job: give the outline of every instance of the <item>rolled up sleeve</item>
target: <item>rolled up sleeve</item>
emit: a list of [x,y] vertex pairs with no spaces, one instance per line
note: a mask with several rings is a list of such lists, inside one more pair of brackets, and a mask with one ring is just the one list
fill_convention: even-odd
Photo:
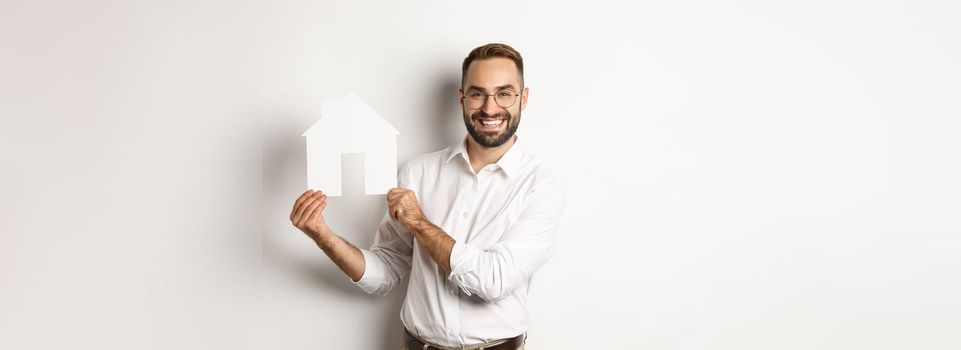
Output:
[[516,288],[528,280],[552,256],[556,241],[556,233],[566,202],[566,195],[563,183],[559,180],[554,179],[536,188],[515,223],[509,227],[501,240],[488,249],[479,249],[459,241],[455,242],[450,256],[451,272],[448,279],[459,287],[465,294],[477,296],[489,302],[496,302],[513,293]]
[[413,248],[413,236],[400,225],[385,214],[384,218],[380,224],[373,243],[369,249],[360,249],[363,254],[365,262],[365,272],[358,281],[350,281],[369,294],[386,295],[398,285],[400,281],[408,275],[411,269],[411,263]]

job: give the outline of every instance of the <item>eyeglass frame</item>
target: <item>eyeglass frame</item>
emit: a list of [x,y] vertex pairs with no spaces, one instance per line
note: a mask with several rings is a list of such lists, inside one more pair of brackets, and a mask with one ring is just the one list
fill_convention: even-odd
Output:
[[475,108],[471,108],[468,104],[469,97],[466,93],[462,98],[465,104],[465,106],[471,109],[481,109],[489,98],[489,97],[494,96],[498,93],[503,92],[512,92],[515,98],[511,104],[507,106],[503,106],[497,102],[496,96],[494,99],[496,105],[502,108],[506,109],[511,107],[517,103],[518,97],[523,95],[523,91],[524,87],[521,84],[521,94],[510,90],[502,90],[498,91],[493,94],[487,94],[475,89],[473,92],[479,92],[485,95],[483,102],[479,106]]

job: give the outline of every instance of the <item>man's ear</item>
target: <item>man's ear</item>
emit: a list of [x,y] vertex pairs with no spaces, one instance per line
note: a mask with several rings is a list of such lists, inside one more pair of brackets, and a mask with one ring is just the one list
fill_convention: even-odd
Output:
[[521,101],[521,110],[523,111],[526,107],[527,102],[529,93],[529,88],[525,87],[523,91],[522,90]]
[[463,105],[464,101],[464,95],[463,88],[460,88],[458,89],[459,93],[458,104]]

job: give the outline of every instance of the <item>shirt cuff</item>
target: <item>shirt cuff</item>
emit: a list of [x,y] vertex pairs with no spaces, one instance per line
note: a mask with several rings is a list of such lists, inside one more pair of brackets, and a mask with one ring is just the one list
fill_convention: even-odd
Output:
[[451,267],[451,271],[448,280],[459,286],[462,291],[468,296],[473,294],[471,285],[476,285],[477,279],[475,275],[471,273],[472,269],[471,261],[475,260],[477,255],[482,252],[478,249],[455,240],[455,244],[452,248],[450,261]]
[[470,247],[463,243],[459,241],[455,241],[450,254],[450,259],[449,263],[451,268],[451,275],[455,274],[455,271],[459,271],[465,268],[462,266],[470,253]]
[[355,285],[359,286],[363,290],[369,294],[373,294],[378,290],[385,281],[385,274],[379,258],[376,254],[369,250],[360,248],[361,251],[364,257],[365,263],[365,271],[359,280],[355,282],[353,279],[347,276],[348,280]]

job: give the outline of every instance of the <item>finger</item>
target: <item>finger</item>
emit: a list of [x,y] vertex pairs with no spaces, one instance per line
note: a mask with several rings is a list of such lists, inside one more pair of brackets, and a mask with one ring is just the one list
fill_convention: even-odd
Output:
[[292,219],[295,223],[302,217],[304,212],[312,202],[316,200],[319,196],[323,195],[321,191],[317,191],[310,195],[305,201],[301,203],[297,209],[293,219]]
[[322,210],[326,205],[326,196],[322,196],[322,197],[316,200],[311,206],[302,216],[300,224],[305,226],[309,224],[316,216],[315,214],[321,214]]
[[388,196],[388,199],[393,202],[401,202],[406,197],[409,190],[403,189],[396,189],[393,193]]
[[311,213],[307,219],[307,222],[313,222],[318,220],[318,218],[322,218],[322,214],[326,206],[326,196],[320,200],[321,204]]
[[298,207],[305,199],[309,197],[309,193],[310,194],[314,192],[312,189],[309,189],[303,193],[295,202],[293,206],[292,210],[290,214],[290,220],[294,220],[294,215],[297,211]]
[[299,216],[298,216],[296,225],[299,226],[303,225],[307,220],[312,212],[325,200],[319,198],[310,202],[306,207],[305,211]]
[[314,194],[318,192],[312,189],[309,189],[303,193],[295,202],[291,214],[291,219],[293,219],[298,208]]
[[306,222],[310,215],[313,209],[320,205],[322,201],[326,200],[326,195],[321,195],[314,198],[307,202],[303,205],[304,209],[297,217],[295,217],[296,225],[302,225]]
[[395,198],[388,202],[388,209],[391,214],[393,218],[397,219],[397,213],[402,207],[402,202],[398,199]]
[[387,204],[387,212],[390,217],[396,220],[395,216],[396,208],[395,201],[389,198],[388,197]]

